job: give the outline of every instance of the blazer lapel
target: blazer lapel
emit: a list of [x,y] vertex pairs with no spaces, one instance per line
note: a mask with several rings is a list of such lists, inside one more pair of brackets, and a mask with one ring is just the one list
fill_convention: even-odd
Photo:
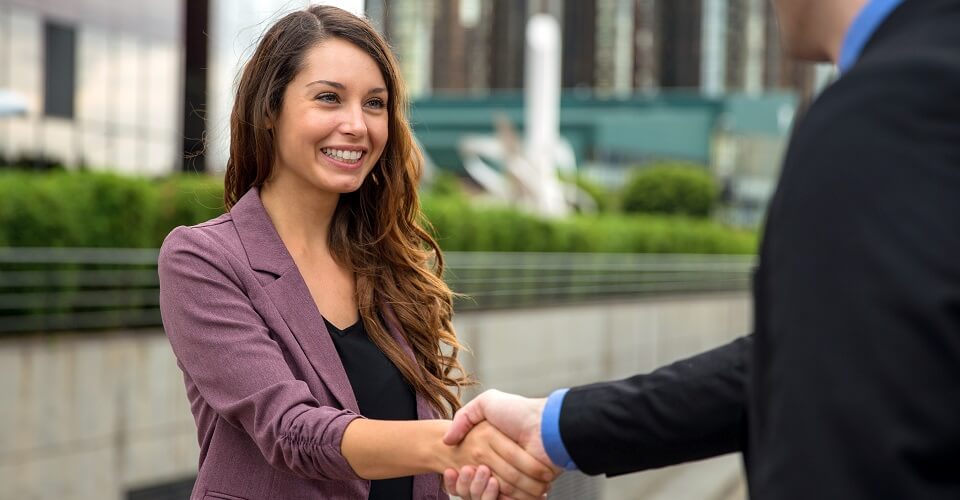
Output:
[[[384,321],[389,332],[405,352],[411,359],[416,360],[412,349],[402,333],[399,321],[391,305],[381,298],[380,303]],[[421,474],[415,476],[413,481],[414,497],[429,500],[436,500],[441,497],[441,493],[439,476],[435,474]],[[420,393],[416,392],[416,403],[418,418],[420,420],[435,419],[440,417],[427,400]],[[443,498],[449,498],[444,493]]]
[[[416,358],[412,349],[401,331],[400,324],[392,307],[389,303],[381,299],[380,303],[384,321],[389,332],[399,345],[408,357],[416,362]],[[429,419],[435,419],[439,416],[424,396],[416,391],[416,402],[418,419],[422,420]]]
[[313,368],[343,408],[359,413],[359,408],[347,375],[332,340],[327,332],[322,318],[303,278],[279,236],[260,200],[258,188],[253,187],[234,205],[230,212],[239,236],[252,268],[276,276],[275,281],[266,280],[264,288],[277,310],[292,332]]

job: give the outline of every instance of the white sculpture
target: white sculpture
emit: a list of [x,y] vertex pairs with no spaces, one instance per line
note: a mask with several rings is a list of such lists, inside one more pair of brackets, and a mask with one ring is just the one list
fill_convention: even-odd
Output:
[[[572,185],[565,185],[558,176],[558,168],[572,175],[576,172],[575,156],[571,147],[559,134],[560,90],[561,85],[560,33],[557,21],[550,15],[536,14],[528,21],[526,32],[527,44],[524,107],[526,134],[522,141],[507,118],[499,115],[495,120],[496,136],[467,135],[461,138],[458,149],[466,171],[492,197],[544,216],[553,217],[567,215],[573,206],[580,206],[582,210],[593,211],[596,207],[591,197]],[[492,167],[491,164],[501,164],[502,171]]]

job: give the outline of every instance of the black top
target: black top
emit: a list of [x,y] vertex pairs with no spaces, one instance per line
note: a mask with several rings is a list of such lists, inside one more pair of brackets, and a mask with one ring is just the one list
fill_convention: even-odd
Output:
[[[416,401],[414,392],[397,368],[369,338],[364,328],[362,320],[342,331],[324,318],[325,323],[342,362],[356,398],[360,412],[364,417],[380,420],[417,420]],[[371,481],[370,500],[412,499],[413,487],[413,476]]]
[[560,418],[561,437],[574,462],[588,473],[622,473],[744,450],[751,500],[786,500],[818,498],[853,500],[891,499],[960,500],[960,339],[960,0],[905,0],[878,29],[855,65],[817,99],[797,126],[788,150],[778,190],[769,208],[754,289],[755,334],[710,352],[631,379],[573,389],[566,396]]

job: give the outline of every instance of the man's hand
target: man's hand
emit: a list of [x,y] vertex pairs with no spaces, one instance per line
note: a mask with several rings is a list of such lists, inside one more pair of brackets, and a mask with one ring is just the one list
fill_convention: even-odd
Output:
[[561,470],[555,467],[545,451],[541,436],[541,421],[546,399],[532,399],[495,390],[487,390],[458,411],[454,417],[453,422],[443,439],[445,444],[452,445],[459,443],[473,427],[486,420],[508,437],[514,440],[536,459],[545,464],[549,464],[557,475]]

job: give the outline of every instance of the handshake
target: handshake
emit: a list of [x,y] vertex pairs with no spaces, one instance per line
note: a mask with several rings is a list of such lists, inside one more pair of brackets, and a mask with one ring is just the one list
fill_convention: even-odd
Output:
[[455,416],[443,440],[446,445],[454,446],[474,436],[489,440],[494,456],[475,456],[477,466],[469,465],[457,469],[453,467],[446,469],[443,475],[444,485],[448,493],[457,495],[466,500],[488,500],[505,499],[524,500],[544,497],[549,490],[551,482],[562,472],[547,455],[541,436],[541,419],[547,399],[531,399],[494,390],[488,390],[463,407]]

